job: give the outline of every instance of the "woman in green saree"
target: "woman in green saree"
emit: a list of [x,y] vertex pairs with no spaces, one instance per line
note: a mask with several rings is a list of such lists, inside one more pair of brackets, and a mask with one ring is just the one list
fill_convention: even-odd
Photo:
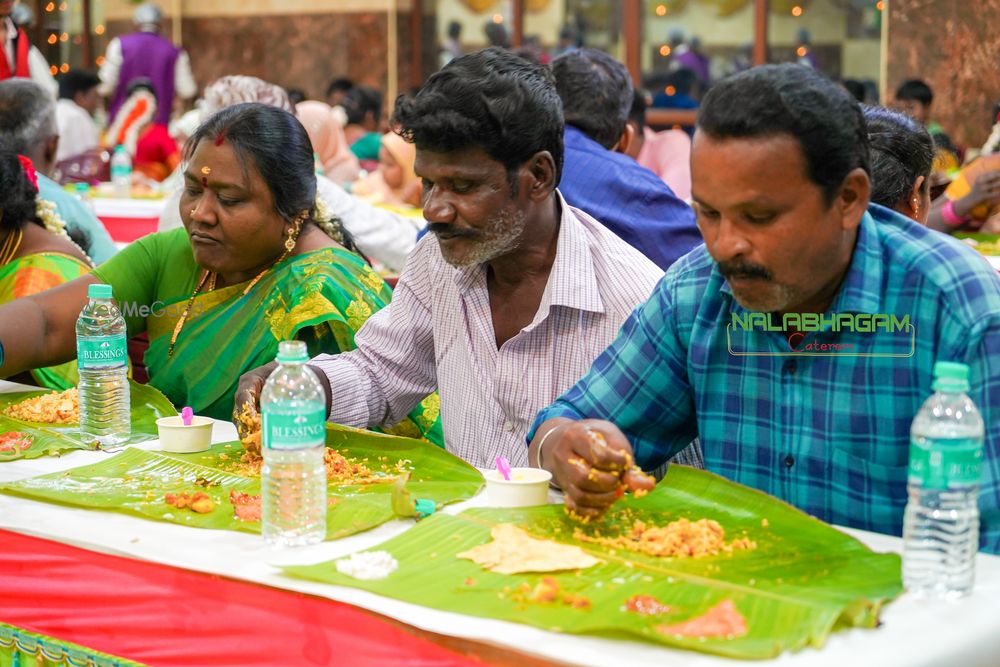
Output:
[[[186,152],[185,189],[179,206],[184,228],[140,238],[89,275],[48,292],[0,307],[0,344],[7,349],[0,376],[72,357],[75,351],[73,324],[86,299],[87,284],[102,282],[111,284],[131,337],[146,332],[151,340],[146,360],[151,385],[161,390],[176,406],[189,405],[199,414],[227,420],[240,374],[274,359],[280,340],[304,339],[312,354],[352,350],[354,333],[370,315],[388,303],[390,290],[357,253],[338,220],[331,220],[317,199],[312,147],[303,126],[288,112],[258,104],[241,104],[219,111],[190,138]],[[430,398],[393,432],[441,442],[434,398]]]
[[[82,251],[66,236],[64,226],[56,213],[45,205],[39,206],[37,195],[37,181],[33,166],[29,160],[8,151],[0,151],[0,305],[27,296],[41,292],[87,274],[91,269],[89,261]],[[76,364],[74,362],[52,367],[34,369],[16,380],[54,389],[64,390],[77,384]]]

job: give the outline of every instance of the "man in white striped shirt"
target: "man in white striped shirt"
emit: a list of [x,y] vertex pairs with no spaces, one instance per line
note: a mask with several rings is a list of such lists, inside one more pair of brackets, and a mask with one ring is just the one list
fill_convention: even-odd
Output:
[[[430,79],[415,97],[398,100],[394,120],[403,136],[417,145],[416,171],[423,181],[423,209],[430,231],[409,257],[389,305],[371,317],[355,335],[356,350],[313,358],[311,365],[328,389],[331,421],[360,428],[395,424],[424,397],[436,390],[439,396],[446,448],[474,465],[490,468],[501,454],[520,467],[528,464],[525,436],[536,413],[582,376],[636,306],[647,298],[663,271],[584,212],[568,206],[556,189],[563,160],[561,104],[548,71],[497,48],[455,59]],[[256,399],[271,367],[263,367],[242,377],[237,403]]]

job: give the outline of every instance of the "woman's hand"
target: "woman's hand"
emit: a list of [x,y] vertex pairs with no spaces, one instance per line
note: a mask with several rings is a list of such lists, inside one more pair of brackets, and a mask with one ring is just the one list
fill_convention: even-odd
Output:
[[973,210],[983,203],[991,205],[1000,203],[1000,169],[980,174],[972,184],[970,192],[965,196],[955,201],[954,206],[955,213],[962,217],[969,216]]

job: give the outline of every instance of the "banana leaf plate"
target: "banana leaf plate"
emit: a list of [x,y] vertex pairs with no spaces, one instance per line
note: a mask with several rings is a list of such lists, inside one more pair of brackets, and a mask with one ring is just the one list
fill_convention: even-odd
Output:
[[[283,568],[286,575],[366,590],[380,595],[436,609],[526,624],[552,631],[645,641],[735,658],[763,659],[808,646],[820,647],[831,632],[842,627],[876,627],[881,607],[901,592],[900,559],[896,554],[876,554],[853,538],[772,497],[709,473],[673,465],[659,487],[642,499],[626,497],[602,521],[582,526],[572,521],[559,504],[521,509],[472,509],[455,516],[437,514],[371,550],[386,550],[398,560],[398,569],[384,579],[365,581],[339,573],[334,562]],[[715,519],[726,529],[726,538],[746,536],[757,543],[756,549],[699,558],[658,558],[576,539],[573,532],[621,534],[637,519],[661,525],[682,517]],[[603,562],[594,567],[551,574],[498,575],[455,555],[489,541],[492,525],[512,522],[538,537],[576,545]],[[721,605],[736,609],[745,620],[746,628],[734,634],[679,630],[679,626]],[[628,602],[636,596],[650,596],[667,609],[654,607],[649,615],[629,610]],[[552,589],[553,579],[560,594],[548,603],[535,596],[541,585]]]
[[[0,438],[6,433],[19,432],[30,437],[30,446],[22,450],[20,446],[7,447],[0,445],[0,462],[28,458],[33,458],[75,449],[96,449],[96,443],[89,442],[81,434],[79,424],[48,424],[29,422],[0,414]],[[167,398],[155,388],[130,381],[131,419],[131,436],[125,444],[135,444],[156,439],[158,435],[156,421],[160,417],[176,415],[177,411]],[[0,394],[0,411],[10,406],[32,397],[52,393],[51,389]]]
[[[234,530],[260,533],[260,521],[237,518],[231,493],[255,495],[260,494],[260,480],[238,474],[234,464],[243,452],[239,443],[224,443],[198,454],[173,454],[130,448],[100,463],[0,485],[1,492],[62,504],[120,512],[196,527]],[[396,475],[400,471],[411,472],[405,488],[413,498],[427,499],[440,506],[473,497],[483,484],[482,476],[474,467],[434,445],[418,440],[357,430],[330,424],[327,429],[327,444],[351,460],[362,461],[377,474]],[[336,539],[372,528],[397,517],[392,507],[392,481],[386,483],[328,485],[327,539]],[[205,514],[175,507],[165,501],[166,494],[205,493],[212,499],[213,509]]]

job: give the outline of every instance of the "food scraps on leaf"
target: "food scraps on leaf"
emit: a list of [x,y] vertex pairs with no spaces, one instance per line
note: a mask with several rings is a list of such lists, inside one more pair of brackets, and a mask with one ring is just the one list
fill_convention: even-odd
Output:
[[337,560],[335,564],[338,572],[350,577],[361,580],[374,580],[383,579],[387,577],[398,568],[398,562],[389,552],[383,551],[356,552],[349,557]]
[[746,634],[748,630],[746,619],[738,610],[732,600],[725,599],[701,615],[694,617],[682,622],[670,625],[659,625],[655,627],[656,631],[666,635],[678,635],[688,637],[738,637]]
[[626,611],[642,615],[657,615],[666,614],[671,612],[671,608],[663,603],[655,597],[647,595],[635,595],[627,600],[624,607]]
[[588,534],[578,528],[574,533],[575,539],[638,552],[657,557],[692,557],[696,558],[742,550],[756,549],[756,543],[746,537],[738,538],[726,543],[725,538],[725,531],[718,522],[708,519],[692,521],[686,518],[680,518],[662,527],[653,525],[637,519],[627,533],[615,536],[605,536],[598,533]]
[[168,504],[180,509],[189,509],[194,512],[202,514],[208,513],[214,510],[214,502],[210,496],[202,492],[194,492],[192,495],[187,492],[183,492],[178,494],[168,493],[164,495],[164,501]]
[[30,448],[33,443],[33,437],[27,433],[15,431],[0,434],[0,453],[20,453]]

